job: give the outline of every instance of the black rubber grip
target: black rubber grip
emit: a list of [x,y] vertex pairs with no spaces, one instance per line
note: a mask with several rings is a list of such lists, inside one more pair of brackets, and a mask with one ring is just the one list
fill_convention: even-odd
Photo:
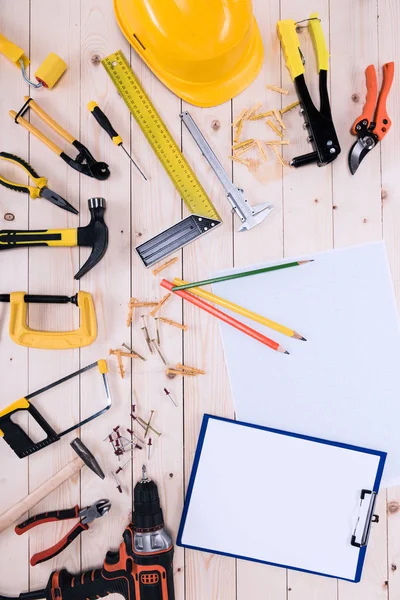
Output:
[[108,118],[100,108],[97,105],[91,112],[96,120],[99,124],[107,133],[112,140],[114,137],[119,137],[119,134],[116,132]]
[[52,522],[71,519],[78,518],[79,514],[79,507],[77,504],[74,508],[70,509],[51,511],[46,512],[38,514],[29,518],[15,527],[15,532],[17,535],[21,535],[27,531],[43,523]]
[[31,177],[35,179],[40,177],[30,164],[23,159],[13,154],[5,152],[0,152],[0,158],[4,158],[8,160],[16,163],[19,164],[26,169],[29,173]]

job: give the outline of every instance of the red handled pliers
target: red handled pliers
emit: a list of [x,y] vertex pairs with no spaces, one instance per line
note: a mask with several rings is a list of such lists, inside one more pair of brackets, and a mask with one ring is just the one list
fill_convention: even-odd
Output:
[[50,548],[32,556],[30,563],[33,566],[46,561],[62,552],[66,547],[84,531],[88,529],[88,524],[97,518],[101,517],[108,513],[111,507],[111,504],[108,499],[102,499],[81,510],[78,505],[71,509],[45,512],[34,516],[28,519],[15,527],[15,532],[20,535],[41,524],[79,518],[80,520],[59,542]]
[[381,89],[378,98],[377,85],[377,77],[374,65],[369,65],[365,71],[366,77],[367,93],[362,115],[354,122],[351,131],[358,139],[352,147],[349,153],[349,165],[352,175],[356,172],[361,162],[364,158],[385,136],[389,130],[392,124],[386,109],[386,100],[392,85],[394,74],[394,62],[390,62],[383,65],[383,80]]

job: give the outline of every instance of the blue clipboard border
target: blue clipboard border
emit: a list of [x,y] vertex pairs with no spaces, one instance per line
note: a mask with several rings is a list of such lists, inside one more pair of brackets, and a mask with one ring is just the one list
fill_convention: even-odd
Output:
[[356,571],[354,579],[340,578],[334,575],[311,571],[286,565],[259,560],[253,558],[221,552],[210,549],[194,546],[182,543],[182,537],[190,504],[191,498],[208,425],[210,420],[216,420],[221,421],[288,436],[360,452],[381,457],[380,458],[373,489],[376,494],[379,490],[387,454],[386,452],[374,450],[352,445],[295,433],[273,428],[271,428],[236,420],[212,415],[206,413],[203,417],[188,487],[177,537],[176,544],[181,547],[250,561],[308,573],[321,576],[340,579],[356,583],[360,581],[366,553],[367,546],[360,548]]

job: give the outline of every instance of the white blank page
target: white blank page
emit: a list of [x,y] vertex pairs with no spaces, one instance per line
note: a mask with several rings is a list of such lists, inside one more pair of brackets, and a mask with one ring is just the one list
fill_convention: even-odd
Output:
[[186,519],[182,521],[179,543],[205,550],[238,556],[352,580],[355,580],[360,550],[349,543],[357,519],[361,489],[373,489],[381,456],[269,431],[239,423],[206,416],[207,426],[191,496],[189,500]]
[[[241,420],[352,444],[383,449],[388,455],[382,484],[388,486],[400,484],[400,449],[399,436],[400,410],[400,337],[396,302],[384,244],[379,242],[366,245],[330,251],[301,258],[315,258],[314,262],[307,265],[220,283],[212,287],[216,294],[296,330],[307,338],[307,342],[297,341],[251,321],[242,319],[249,325],[279,342],[290,352],[290,356],[277,353],[227,325],[221,324],[222,337],[237,417]],[[281,262],[292,262],[287,258]]]

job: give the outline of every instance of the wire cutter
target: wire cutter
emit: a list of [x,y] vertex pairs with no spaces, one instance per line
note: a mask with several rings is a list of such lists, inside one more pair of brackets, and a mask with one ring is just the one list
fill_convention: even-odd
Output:
[[390,62],[383,65],[383,80],[381,89],[378,98],[377,85],[377,77],[376,70],[374,65],[369,65],[365,70],[367,91],[365,104],[361,116],[357,118],[352,127],[351,133],[357,136],[358,139],[350,150],[348,160],[351,173],[355,173],[364,157],[383,139],[389,130],[392,124],[386,109],[386,100],[392,85],[394,74],[394,62]]
[[78,215],[78,211],[62,197],[47,187],[48,180],[44,177],[40,177],[31,166],[31,165],[18,156],[5,152],[0,152],[0,158],[19,166],[26,172],[36,185],[36,187],[12,182],[1,176],[0,177],[0,185],[18,192],[28,193],[32,199],[36,199],[40,197],[45,198],[55,205],[68,211]]
[[81,519],[59,542],[50,548],[41,552],[34,554],[29,562],[33,566],[46,561],[54,557],[60,553],[75,539],[84,531],[88,529],[88,524],[95,520],[107,514],[111,508],[111,504],[108,499],[102,499],[85,508],[81,509],[77,506],[71,509],[45,512],[34,516],[28,519],[15,527],[15,533],[21,535],[31,529],[44,523],[54,522],[77,518]]

